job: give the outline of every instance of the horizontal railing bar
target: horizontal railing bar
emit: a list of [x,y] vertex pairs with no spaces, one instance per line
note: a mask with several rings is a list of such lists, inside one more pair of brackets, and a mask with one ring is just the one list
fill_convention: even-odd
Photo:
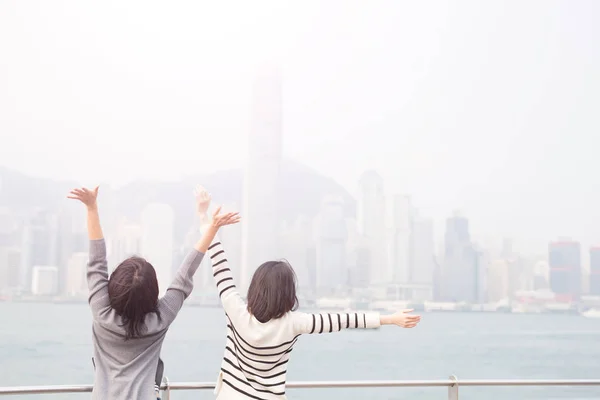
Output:
[[379,381],[317,381],[291,382],[286,384],[286,388],[346,388],[369,387],[448,387],[453,385],[454,381],[446,379],[444,380],[401,380]]
[[568,380],[464,380],[458,379],[458,385],[461,386],[600,386],[600,379],[590,379]]
[[[548,380],[459,380],[455,381],[447,379],[445,380],[400,380],[378,381],[315,381],[291,382],[286,385],[288,389],[329,388],[355,388],[362,387],[366,388],[401,387],[450,387],[456,384],[460,386],[486,386],[490,387],[509,386],[600,386],[600,379]],[[0,387],[0,395],[25,394],[46,394],[69,393],[88,393],[92,391],[93,385],[62,385],[58,386],[32,386]],[[207,390],[215,388],[215,383],[207,382],[173,382],[168,385],[169,390]],[[164,390],[168,387],[164,385],[160,388]]]
[[23,394],[46,394],[69,393],[88,393],[92,391],[93,385],[60,385],[58,386],[27,386],[5,387],[0,387],[0,395]]

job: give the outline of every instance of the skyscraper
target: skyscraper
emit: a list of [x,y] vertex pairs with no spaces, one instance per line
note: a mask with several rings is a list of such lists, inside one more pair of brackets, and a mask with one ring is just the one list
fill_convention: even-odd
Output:
[[282,82],[278,71],[270,71],[258,76],[253,87],[251,124],[248,147],[248,158],[245,173],[243,214],[244,220],[242,238],[243,247],[242,258],[241,288],[244,293],[248,287],[253,273],[260,264],[271,259],[281,257],[279,243],[279,230],[281,222],[279,215],[279,185],[282,150]]
[[166,204],[156,204],[147,205],[142,212],[142,233],[141,246],[142,254],[155,268],[161,295],[164,294],[171,282],[171,275],[173,255],[173,232],[174,216],[172,208]]
[[356,288],[367,288],[370,283],[369,271],[371,252],[368,246],[367,239],[359,233],[356,219],[347,219],[347,226],[348,237],[347,246],[347,260],[349,272],[349,282],[351,287]]
[[[76,207],[72,208],[62,208],[58,210],[56,215],[55,242],[55,252],[54,261],[50,264],[58,266],[58,290],[59,296],[68,292],[68,265],[70,257],[74,253],[84,252],[88,251],[88,238],[85,220],[85,211],[81,208]],[[109,229],[103,223],[103,227],[108,233]],[[103,213],[103,221],[104,223],[104,211]]]
[[433,286],[433,282],[435,265],[435,248],[433,224],[433,220],[417,216],[416,215],[412,225],[412,265],[410,277],[411,283],[423,285]]
[[314,294],[316,286],[315,267],[313,250],[315,250],[313,246],[313,225],[312,220],[304,216],[299,216],[293,224],[288,224],[282,233],[281,245],[283,254],[293,267],[296,273],[298,286],[304,294]]
[[474,287],[475,296],[472,302],[481,304],[487,302],[488,282],[488,267],[490,263],[489,255],[480,245],[473,243],[471,247],[474,266],[474,281],[475,289]]
[[20,281],[21,259],[21,250],[17,247],[8,247],[0,246],[0,291],[7,289],[11,289],[11,291],[18,288]]
[[32,218],[28,221],[23,230],[22,255],[22,263],[20,285],[26,292],[30,292],[32,288],[33,266],[56,265],[57,261],[57,229],[56,220],[53,215],[43,211],[38,210]]
[[580,243],[569,240],[561,240],[549,244],[550,289],[556,296],[557,300],[568,302],[578,300],[581,294],[582,286],[581,255]]
[[600,247],[592,247],[590,250],[590,274],[589,291],[590,295],[596,296],[600,296]]
[[533,290],[547,290],[549,287],[549,266],[547,261],[544,260],[540,260],[534,263],[533,270]]
[[347,286],[349,278],[346,258],[348,234],[344,214],[344,203],[342,199],[338,197],[328,196],[323,200],[320,213],[318,217],[318,224],[316,246],[316,251],[317,263],[316,267],[317,287],[320,293],[326,294],[330,294],[336,291],[336,289]]
[[17,230],[17,226],[15,216],[9,209],[4,207],[0,207],[0,246],[10,246],[17,245],[17,242],[15,240]]
[[377,172],[371,170],[364,172],[359,181],[359,188],[357,202],[357,221],[359,234],[364,237],[370,252],[369,280],[373,284],[385,284],[389,282],[388,254],[386,250],[385,198],[384,195],[383,180]]
[[504,259],[497,259],[490,262],[488,269],[488,273],[487,277],[488,281],[488,301],[495,303],[509,298],[509,274],[510,264],[508,260]]
[[409,196],[405,195],[394,195],[389,208],[390,213],[390,217],[385,219],[389,222],[387,241],[388,239],[388,261],[389,269],[388,274],[389,280],[399,284],[409,284],[412,280],[411,276],[412,272],[414,251],[413,222],[413,210]]
[[70,296],[78,296],[86,294],[87,292],[86,274],[88,259],[88,253],[82,252],[72,254],[67,265],[67,274],[66,293]]
[[32,270],[32,282],[31,293],[35,295],[45,296],[46,295],[56,295],[58,292],[58,268],[54,266],[34,266]]
[[446,220],[445,245],[443,276],[444,283],[442,288],[444,300],[449,301],[475,303],[479,298],[480,294],[479,259],[479,255],[471,242],[468,219],[456,214]]
[[115,236],[112,241],[113,245],[111,257],[111,264],[115,267],[125,259],[132,256],[141,254],[141,248],[142,228],[140,225],[127,222],[123,220],[117,225],[117,230]]

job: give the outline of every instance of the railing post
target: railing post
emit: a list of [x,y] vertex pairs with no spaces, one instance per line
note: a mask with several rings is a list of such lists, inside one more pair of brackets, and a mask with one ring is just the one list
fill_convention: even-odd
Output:
[[165,384],[165,390],[163,391],[163,395],[161,398],[161,400],[170,400],[170,395],[171,391],[168,377],[165,376],[163,379],[163,383]]
[[448,400],[458,400],[459,391],[459,385],[458,378],[454,375],[453,375],[448,378],[454,383],[452,385],[448,387]]

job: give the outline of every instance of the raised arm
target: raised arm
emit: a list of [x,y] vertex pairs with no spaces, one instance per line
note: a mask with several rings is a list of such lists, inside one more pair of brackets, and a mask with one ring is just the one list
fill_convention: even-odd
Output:
[[222,243],[217,238],[213,244],[209,247],[209,255],[211,259],[212,267],[212,272],[215,282],[218,294],[226,314],[235,321],[238,316],[247,312],[247,306],[245,302],[241,297],[236,287]]
[[[198,245],[203,249],[207,250],[211,260],[213,274],[217,288],[218,293],[226,313],[229,317],[235,319],[240,313],[244,313],[246,309],[246,305],[239,293],[234,283],[233,276],[228,263],[223,246],[217,236],[217,230],[214,226],[220,211],[220,207],[214,212],[212,220],[208,217],[207,211],[211,200],[211,196],[203,187],[199,186],[196,190],[197,202],[198,207],[197,211],[200,218],[201,226],[202,238]],[[235,222],[239,222],[240,218],[236,212],[233,216]]]
[[328,313],[312,314],[296,312],[293,315],[296,334],[317,334],[338,332],[344,329],[373,329],[378,328],[382,325],[395,325],[407,328],[411,328],[416,326],[420,320],[420,316],[408,314],[413,310],[404,310],[391,315],[381,315],[378,313]]
[[193,288],[193,277],[197,270],[205,254],[193,248],[188,254],[178,269],[176,274],[172,282],[166,291],[165,295],[159,299],[158,308],[161,318],[167,325],[172,323],[182,306],[184,302],[192,292]]
[[89,260],[87,268],[87,279],[89,291],[89,303],[94,317],[98,316],[101,312],[111,307],[108,295],[108,277],[106,253],[106,246],[101,227],[97,204],[98,186],[92,190],[84,188],[73,189],[67,197],[81,202],[87,207],[87,224],[89,243]]
[[191,293],[193,289],[193,277],[207,251],[210,244],[214,239],[220,227],[226,225],[240,222],[237,213],[231,213],[220,215],[217,210],[211,224],[205,233],[196,244],[193,249],[187,256],[181,265],[172,283],[167,290],[165,294],[159,301],[159,310],[166,323],[171,323],[183,305],[184,302]]

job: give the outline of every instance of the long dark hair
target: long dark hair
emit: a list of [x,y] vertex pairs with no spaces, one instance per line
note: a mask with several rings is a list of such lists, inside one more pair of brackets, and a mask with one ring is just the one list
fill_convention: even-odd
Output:
[[111,306],[121,318],[126,332],[125,341],[142,335],[146,327],[144,323],[146,314],[153,312],[160,316],[157,308],[159,291],[158,283],[155,270],[151,264],[141,257],[130,257],[122,262],[114,271],[109,279],[108,292]]
[[296,293],[296,275],[290,264],[285,260],[271,261],[263,263],[254,273],[248,292],[247,300],[249,312],[259,321],[263,323],[283,316],[290,311],[295,311],[298,307],[298,301]]

